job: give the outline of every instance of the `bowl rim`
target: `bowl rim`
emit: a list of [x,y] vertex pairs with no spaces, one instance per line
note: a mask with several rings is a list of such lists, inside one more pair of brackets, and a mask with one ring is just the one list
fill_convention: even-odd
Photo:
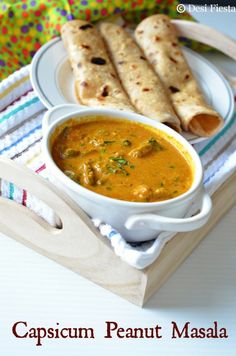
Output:
[[[85,198],[95,201],[106,202],[122,206],[142,208],[151,207],[149,208],[157,207],[159,208],[180,203],[184,200],[189,199],[201,188],[203,180],[203,167],[199,156],[193,147],[185,138],[168,126],[139,114],[130,112],[113,109],[103,108],[87,108],[69,113],[57,119],[48,126],[43,134],[42,149],[43,154],[46,159],[46,167],[49,163],[51,174],[58,177],[60,181],[64,184],[67,189],[69,189]],[[142,123],[155,129],[155,128],[162,132],[168,136],[172,137],[189,153],[195,167],[193,182],[190,188],[185,192],[177,197],[161,201],[153,202],[134,202],[113,198],[94,192],[70,179],[56,164],[52,157],[50,147],[50,138],[55,129],[66,121],[72,118],[77,120],[91,116],[101,116],[101,115],[115,119],[127,120],[138,123]]]

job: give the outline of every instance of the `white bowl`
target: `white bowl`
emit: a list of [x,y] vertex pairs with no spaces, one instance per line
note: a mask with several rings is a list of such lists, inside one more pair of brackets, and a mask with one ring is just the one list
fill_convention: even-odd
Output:
[[[75,105],[61,105],[48,111],[43,120],[43,129],[44,133],[43,142],[43,151],[47,167],[54,178],[59,182],[61,187],[72,197],[87,214],[93,218],[97,218],[111,225],[115,228],[129,241],[145,241],[155,238],[160,231],[192,231],[204,225],[209,218],[212,207],[211,200],[208,194],[204,191],[203,184],[203,171],[200,159],[193,147],[180,135],[167,126],[137,114],[108,109],[94,108],[82,108]],[[143,123],[156,128],[174,139],[173,142],[177,142],[181,147],[192,159],[194,175],[193,182],[189,190],[183,194],[175,198],[159,202],[150,202],[146,203],[125,201],[111,198],[101,195],[89,190],[78,184],[65,175],[59,168],[54,161],[51,154],[50,141],[51,136],[57,127],[72,117],[79,121],[83,117],[95,116],[105,116]],[[189,218],[184,217],[191,205],[195,200],[201,200],[201,208],[197,215]]]

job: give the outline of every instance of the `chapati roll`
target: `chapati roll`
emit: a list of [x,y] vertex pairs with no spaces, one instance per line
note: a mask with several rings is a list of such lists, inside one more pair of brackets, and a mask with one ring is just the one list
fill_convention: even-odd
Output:
[[98,26],[107,46],[108,50],[121,82],[129,97],[132,103],[137,109],[141,113],[155,120],[166,124],[178,131],[181,131],[180,125],[180,121],[174,111],[168,97],[165,89],[160,80],[151,67],[141,50],[130,35],[118,25],[111,23],[102,22]]
[[146,56],[161,79],[169,93],[173,106],[181,121],[184,130],[190,131],[199,136],[210,136],[216,133],[222,127],[223,120],[217,112],[207,104],[201,91],[193,75],[179,46],[174,27],[167,16],[163,15],[154,15],[142,21],[135,30],[135,37],[137,42],[143,50]]
[[116,109],[132,111],[135,111],[120,83],[119,79],[109,58],[103,41],[96,28],[91,24],[85,21],[79,20],[74,20],[66,23],[62,26],[61,35],[65,48],[66,48],[75,79],[76,92],[79,100],[82,104],[89,106],[104,106]]

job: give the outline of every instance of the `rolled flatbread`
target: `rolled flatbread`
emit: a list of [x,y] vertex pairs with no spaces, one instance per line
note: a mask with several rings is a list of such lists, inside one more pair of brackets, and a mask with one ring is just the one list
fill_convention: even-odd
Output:
[[65,48],[66,48],[75,79],[76,92],[79,100],[82,104],[94,107],[95,106],[104,106],[116,109],[132,111],[135,111],[120,83],[119,79],[109,58],[103,41],[96,28],[91,24],[85,21],[79,20],[74,20],[66,23],[62,26],[61,35]]
[[153,15],[142,21],[135,30],[135,38],[137,42],[143,50],[146,56],[152,65],[155,71],[159,76],[169,92],[173,106],[181,121],[184,130],[190,131],[199,136],[210,136],[216,133],[222,127],[223,120],[217,112],[207,104],[201,91],[193,75],[179,46],[174,27],[167,16],[163,15]]
[[129,97],[132,103],[139,112],[155,120],[166,124],[178,131],[181,132],[180,121],[173,109],[165,89],[160,80],[151,67],[141,50],[130,35],[122,28],[116,24],[103,22],[98,25],[98,27],[107,46],[108,50],[121,82]]

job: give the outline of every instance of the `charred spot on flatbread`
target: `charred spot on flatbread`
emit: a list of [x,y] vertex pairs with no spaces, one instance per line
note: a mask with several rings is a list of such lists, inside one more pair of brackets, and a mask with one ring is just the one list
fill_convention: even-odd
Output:
[[79,84],[83,87],[88,87],[88,83],[85,81],[83,81]]
[[177,60],[170,56],[169,55],[169,59],[174,63],[177,64],[179,62]]
[[80,25],[79,29],[84,30],[86,30],[90,28],[93,28],[93,25],[91,24],[86,24],[81,26]]
[[106,64],[106,60],[104,58],[100,57],[92,57],[91,59],[91,63],[98,65],[104,65]]
[[173,86],[170,86],[169,89],[171,92],[172,93],[174,94],[180,91],[179,89]]
[[105,85],[102,90],[101,96],[104,97],[108,96],[109,94],[109,86],[107,85]]
[[81,44],[81,47],[85,49],[90,49],[90,46],[83,44]]

